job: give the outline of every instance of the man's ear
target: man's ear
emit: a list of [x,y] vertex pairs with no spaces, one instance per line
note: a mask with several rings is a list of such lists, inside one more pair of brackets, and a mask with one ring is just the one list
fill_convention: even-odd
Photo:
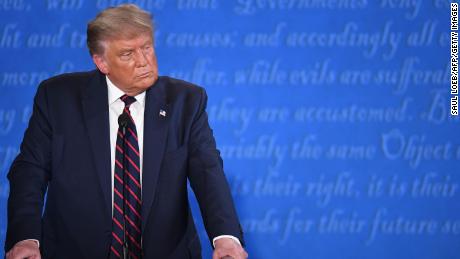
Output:
[[109,71],[108,72],[108,68],[107,64],[102,56],[98,54],[93,54],[92,58],[94,63],[95,63],[97,67],[102,73],[107,75]]

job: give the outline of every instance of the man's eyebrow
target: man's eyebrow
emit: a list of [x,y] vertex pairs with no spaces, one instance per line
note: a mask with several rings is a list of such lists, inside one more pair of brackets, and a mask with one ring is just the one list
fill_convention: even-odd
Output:
[[131,52],[135,49],[131,48],[124,48],[120,49],[119,53]]
[[148,40],[141,46],[151,45],[152,44],[152,40]]

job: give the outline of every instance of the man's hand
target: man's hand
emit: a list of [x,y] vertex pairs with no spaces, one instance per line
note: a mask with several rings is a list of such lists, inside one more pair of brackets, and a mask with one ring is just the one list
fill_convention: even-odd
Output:
[[214,250],[212,259],[230,258],[235,259],[246,259],[248,256],[247,252],[242,248],[242,246],[230,238],[222,238],[215,241],[215,248]]
[[6,255],[6,259],[21,259],[25,258],[30,259],[41,259],[40,251],[37,242],[33,240],[24,240],[15,244],[12,249],[9,250]]

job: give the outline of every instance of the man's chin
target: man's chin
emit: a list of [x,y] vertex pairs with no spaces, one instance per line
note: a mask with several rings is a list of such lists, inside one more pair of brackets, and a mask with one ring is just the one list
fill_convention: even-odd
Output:
[[148,77],[142,78],[141,78],[138,80],[137,85],[141,88],[146,89],[153,85],[155,82],[157,78],[157,76],[153,76],[153,75]]

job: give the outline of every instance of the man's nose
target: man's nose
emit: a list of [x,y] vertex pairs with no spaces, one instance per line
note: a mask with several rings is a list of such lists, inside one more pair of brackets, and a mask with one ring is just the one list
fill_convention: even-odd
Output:
[[140,67],[145,66],[147,63],[147,54],[142,51],[142,49],[138,49],[135,53],[136,53],[135,57],[136,65]]

